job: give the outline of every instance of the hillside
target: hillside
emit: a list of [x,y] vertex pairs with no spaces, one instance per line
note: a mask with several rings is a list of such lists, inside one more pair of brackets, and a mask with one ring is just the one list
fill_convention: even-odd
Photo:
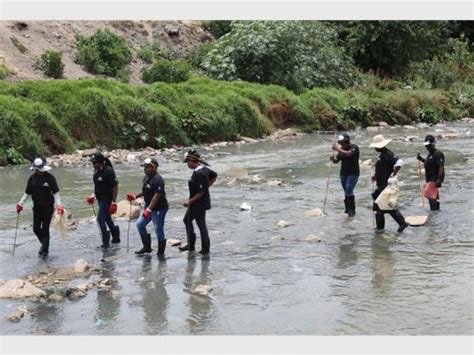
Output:
[[34,68],[35,60],[46,50],[63,51],[64,75],[64,79],[74,79],[94,76],[73,61],[73,57],[76,51],[76,39],[77,35],[91,36],[96,30],[107,28],[126,39],[135,54],[130,66],[132,83],[140,83],[140,70],[145,64],[136,54],[141,45],[146,44],[150,45],[157,39],[162,49],[172,49],[182,56],[203,42],[213,40],[212,35],[202,28],[198,21],[0,21],[0,62],[12,71],[6,80],[15,82],[27,80],[47,79],[42,73]]

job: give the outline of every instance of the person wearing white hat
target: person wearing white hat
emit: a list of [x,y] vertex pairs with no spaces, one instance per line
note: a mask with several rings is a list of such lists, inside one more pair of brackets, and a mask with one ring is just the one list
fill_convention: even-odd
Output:
[[[375,135],[369,147],[374,149],[380,154],[375,165],[375,173],[372,177],[372,181],[376,182],[376,189],[372,194],[374,202],[380,194],[389,183],[389,179],[393,179],[397,175],[403,164],[403,160],[401,159],[386,147],[391,141],[391,139],[386,139],[381,135]],[[381,210],[375,202],[373,203],[373,211],[375,211],[376,227],[379,231],[383,230],[385,226],[385,221],[384,214],[388,212],[391,216],[399,225],[398,232],[402,232],[409,225],[405,220],[401,212],[397,209],[387,211]]]
[[[425,196],[427,196],[431,210],[440,210],[439,193],[438,187],[439,189],[441,187],[445,177],[445,171],[444,167],[445,159],[443,153],[435,147],[436,142],[434,135],[429,134],[425,137],[424,144],[429,153],[425,159],[418,152],[417,159],[423,163],[425,168],[425,176],[427,184],[425,190]],[[428,197],[429,193],[427,193],[431,188],[433,191],[433,198]]]
[[35,170],[28,180],[26,188],[21,200],[17,203],[16,208],[17,214],[22,212],[24,204],[31,195],[33,203],[33,231],[42,245],[38,253],[40,257],[47,257],[49,253],[50,235],[49,229],[55,206],[58,214],[64,214],[64,207],[61,202],[58,185],[54,176],[48,172],[52,168],[46,164],[46,160],[41,158],[36,158],[29,170]]

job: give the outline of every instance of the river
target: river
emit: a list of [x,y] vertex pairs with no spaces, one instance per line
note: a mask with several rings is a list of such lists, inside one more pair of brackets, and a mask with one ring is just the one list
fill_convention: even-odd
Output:
[[[417,130],[392,129],[381,132],[387,137],[414,135],[421,137],[421,141],[390,143],[389,147],[406,161],[399,178],[401,182],[400,209],[405,216],[429,214],[427,226],[409,227],[400,235],[394,221],[387,215],[385,233],[374,233],[371,206],[371,168],[363,168],[356,191],[357,215],[349,220],[343,212],[343,195],[339,180],[339,166],[333,166],[329,187],[327,214],[321,217],[307,217],[303,212],[316,208],[322,208],[328,173],[331,135],[309,134],[290,142],[266,140],[258,143],[218,148],[209,163],[221,175],[211,192],[213,207],[207,217],[211,240],[211,254],[209,259],[179,253],[177,247],[167,247],[165,261],[160,262],[154,253],[151,258],[138,258],[132,252],[142,246],[135,225],[131,226],[129,254],[126,250],[127,219],[117,221],[122,231],[122,247],[104,253],[98,248],[99,238],[94,223],[82,224],[62,241],[53,229],[49,260],[37,258],[38,243],[30,226],[32,217],[30,200],[21,216],[15,257],[11,255],[16,222],[15,204],[22,195],[30,171],[27,166],[0,169],[0,245],[1,279],[22,277],[46,266],[70,266],[79,258],[104,268],[103,276],[113,278],[113,291],[90,290],[87,296],[78,300],[42,303],[26,301],[30,312],[18,323],[10,323],[4,318],[25,302],[0,298],[0,326],[4,335],[22,334],[83,335],[202,335],[472,335],[474,242],[473,229],[473,168],[474,140],[471,133],[474,126],[462,123]],[[462,135],[456,139],[440,140],[437,146],[446,156],[446,178],[441,193],[441,212],[431,212],[421,204],[416,153],[426,154],[422,139],[426,133],[458,132]],[[185,239],[182,202],[187,196],[187,180],[192,172],[184,164],[163,158],[160,162],[160,172],[165,179],[170,209],[166,218],[165,231],[168,238]],[[52,170],[60,185],[63,202],[76,218],[92,217],[92,209],[83,201],[92,190],[92,166],[82,167],[59,167]],[[119,195],[141,190],[142,169],[134,164],[115,166],[120,183]],[[224,172],[232,167],[242,167],[267,181],[279,179],[283,185],[275,186],[256,182],[231,187]],[[368,146],[374,133],[358,130],[349,133],[361,151],[361,160],[375,159],[377,155]],[[214,288],[208,297],[194,296],[192,291],[201,283]],[[318,236],[322,241],[302,241],[309,233]],[[280,219],[293,224],[284,229],[275,226]],[[240,212],[239,207],[244,202],[253,207],[252,211]],[[152,245],[156,252],[156,238]]]

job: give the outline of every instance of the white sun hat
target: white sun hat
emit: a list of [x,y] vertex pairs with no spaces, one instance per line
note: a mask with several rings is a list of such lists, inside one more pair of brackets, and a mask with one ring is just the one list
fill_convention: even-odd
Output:
[[372,142],[369,146],[369,148],[382,148],[389,144],[390,143],[392,139],[386,139],[382,136],[384,135],[376,135],[375,137],[374,135]]
[[30,170],[37,170],[41,172],[45,172],[51,170],[51,167],[47,165],[46,166],[46,161],[41,158],[35,158],[35,159],[32,166],[31,165]]

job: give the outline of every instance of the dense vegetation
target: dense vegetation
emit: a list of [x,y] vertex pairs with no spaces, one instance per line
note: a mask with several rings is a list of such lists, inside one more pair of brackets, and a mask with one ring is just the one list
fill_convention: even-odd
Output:
[[[206,25],[218,38],[215,42],[203,44],[184,58],[177,59],[174,51],[161,50],[157,41],[150,46],[142,46],[134,53],[145,62],[142,72],[143,81],[150,84],[135,85],[127,84],[130,73],[128,65],[132,58],[132,52],[125,41],[108,30],[100,31],[88,38],[79,38],[76,59],[91,72],[112,77],[117,80],[103,79],[59,80],[16,83],[0,82],[0,164],[19,163],[38,155],[69,152],[77,148],[100,146],[115,148],[165,147],[175,144],[189,145],[194,143],[236,139],[239,135],[261,137],[278,128],[296,126],[306,131],[337,128],[344,129],[370,125],[379,120],[398,125],[416,122],[434,123],[474,115],[474,64],[472,48],[472,34],[463,22],[341,22],[276,21],[253,22],[207,21]],[[59,78],[63,70],[60,52],[46,51],[37,63],[48,76]],[[7,77],[8,69],[0,65],[0,74]]]

